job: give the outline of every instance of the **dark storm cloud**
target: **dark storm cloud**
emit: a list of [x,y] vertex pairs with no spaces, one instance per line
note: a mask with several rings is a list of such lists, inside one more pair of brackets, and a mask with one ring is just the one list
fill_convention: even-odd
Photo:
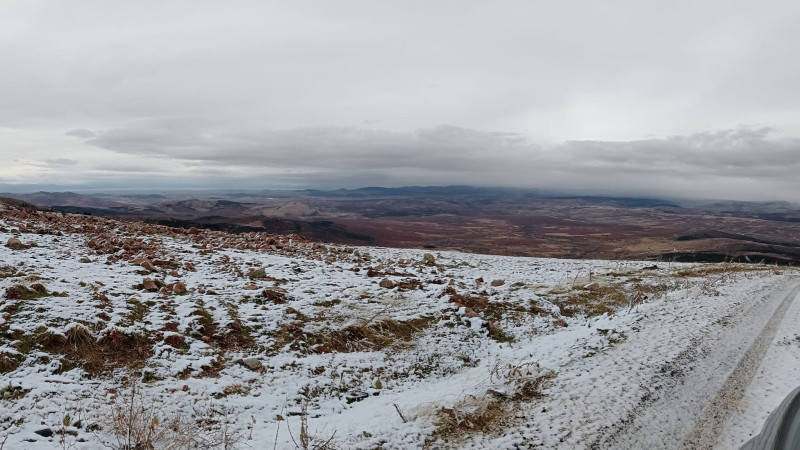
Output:
[[773,177],[794,180],[800,165],[800,139],[793,138],[771,139],[769,128],[743,128],[735,129],[629,142],[607,142],[591,141],[569,142],[559,147],[567,154],[584,165],[594,163],[601,167],[627,171],[636,171],[681,177],[708,176],[766,178]]

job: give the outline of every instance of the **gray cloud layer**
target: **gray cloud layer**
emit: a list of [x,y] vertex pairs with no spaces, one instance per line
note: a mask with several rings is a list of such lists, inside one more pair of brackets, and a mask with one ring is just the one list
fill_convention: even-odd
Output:
[[[398,132],[355,127],[311,127],[274,131],[202,132],[189,121],[147,122],[105,131],[87,142],[104,149],[123,154],[152,156],[155,167],[178,164],[196,174],[217,178],[239,173],[244,183],[265,174],[273,185],[301,185],[310,183],[320,187],[354,187],[372,184],[399,186],[413,184],[470,184],[515,186],[633,193],[702,196],[732,194],[749,198],[770,197],[770,188],[795,185],[800,171],[800,138],[773,138],[769,128],[741,128],[673,137],[624,142],[602,141],[570,141],[556,145],[537,143],[519,134],[484,132],[444,125],[407,132]],[[122,166],[108,170],[125,171]]]

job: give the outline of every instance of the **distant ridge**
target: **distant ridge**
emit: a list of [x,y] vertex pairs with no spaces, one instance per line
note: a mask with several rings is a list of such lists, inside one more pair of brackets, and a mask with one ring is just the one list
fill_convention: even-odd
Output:
[[675,208],[681,208],[681,206],[675,203],[660,199],[646,198],[616,197],[598,196],[559,196],[555,197],[549,197],[554,199],[571,200],[583,200],[592,203],[613,203],[620,206],[638,208],[668,207]]
[[383,187],[368,187],[353,189],[321,190],[310,189],[302,191],[308,195],[322,197],[371,197],[375,196],[384,197],[399,196],[462,195],[489,195],[512,194],[518,195],[523,194],[540,193],[540,191],[530,189],[514,188],[486,187],[464,186],[459,185],[457,186],[418,186],[396,187],[389,188]]
[[45,209],[31,203],[16,199],[2,196],[0,196],[0,205],[10,206],[16,209],[42,210]]

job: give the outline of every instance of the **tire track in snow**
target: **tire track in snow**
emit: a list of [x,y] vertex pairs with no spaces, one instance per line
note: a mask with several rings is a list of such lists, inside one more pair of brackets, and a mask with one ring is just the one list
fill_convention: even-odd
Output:
[[[653,380],[650,398],[644,399],[617,428],[590,446],[599,449],[684,449],[688,450],[712,448],[730,412],[743,393],[763,358],[786,311],[800,291],[800,282],[792,282],[788,286],[741,310],[722,318],[711,326],[674,360],[663,367],[662,372],[674,374]],[[730,403],[718,402],[717,397],[730,399]],[[712,425],[714,416],[718,416],[719,425]],[[745,367],[752,369],[749,378]],[[708,431],[696,431],[711,427]]]
[[713,448],[721,433],[735,406],[742,398],[746,390],[756,373],[770,346],[774,340],[776,334],[787,311],[797,296],[800,290],[800,286],[794,288],[784,299],[772,315],[760,334],[753,343],[712,401],[707,406],[684,442],[684,448],[693,449],[709,449]]

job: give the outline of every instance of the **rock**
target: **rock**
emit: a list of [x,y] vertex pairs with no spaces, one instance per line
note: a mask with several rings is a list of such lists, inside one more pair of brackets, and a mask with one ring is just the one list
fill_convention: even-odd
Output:
[[6,299],[15,300],[20,300],[24,299],[26,295],[26,289],[22,286],[13,286],[6,289],[5,296]]
[[400,291],[404,291],[418,289],[422,289],[423,287],[422,283],[418,280],[414,279],[406,279],[394,284]]
[[251,370],[259,370],[263,368],[263,365],[260,359],[256,358],[246,358],[242,360],[242,364],[246,367]]
[[554,323],[555,326],[563,327],[567,327],[567,323],[562,319],[558,319],[560,320],[556,320]]
[[494,280],[491,282],[491,286],[496,287],[503,286],[505,283],[505,281],[501,279],[496,279],[498,280]]
[[363,391],[357,390],[358,391],[353,391],[349,393],[345,396],[346,402],[349,404],[356,402],[361,401],[369,397],[369,394]]
[[40,283],[35,283],[30,286],[30,288],[38,294],[43,295],[47,293],[45,286]]
[[13,250],[23,250],[29,248],[21,242],[18,238],[13,238],[13,237],[8,239],[6,246],[7,247]]
[[584,288],[582,289],[592,292],[596,292],[600,291],[600,285],[597,283],[591,283],[591,284],[584,286]]
[[167,269],[174,269],[178,267],[178,263],[172,260],[166,259],[157,259],[152,261],[153,265],[157,267],[161,267]]
[[189,271],[193,271],[192,272],[196,271],[196,269],[193,263],[189,262],[185,262],[184,264],[184,268]]
[[158,290],[158,286],[157,285],[152,279],[148,278],[144,278],[143,282],[142,283],[142,288],[145,290],[149,291],[153,291],[153,292]]
[[269,288],[265,288],[262,292],[262,297],[271,301],[275,304],[285,304],[287,301],[286,290],[281,288],[273,287]]
[[187,289],[185,283],[179,281],[174,284],[173,289],[173,293],[176,294],[181,295],[187,293]]
[[53,436],[54,434],[53,430],[49,428],[45,428],[43,429],[34,431],[34,433],[40,436],[47,438]]
[[332,352],[332,349],[326,344],[321,344],[312,348],[312,351],[317,354],[330,353]]
[[85,256],[84,256],[80,258],[79,262],[82,263],[91,263],[92,261],[89,257]]
[[268,277],[264,268],[261,268],[250,271],[247,276],[251,279],[264,279]]
[[148,259],[143,259],[145,260],[138,264],[140,266],[147,270],[151,272],[157,272],[158,270],[154,264],[153,263],[153,262]]
[[391,289],[395,286],[393,282],[387,278],[384,278],[380,281],[379,286],[387,289]]
[[651,266],[643,267],[642,271],[643,270],[657,270],[658,268],[658,266],[657,265],[653,265]]
[[0,266],[0,278],[4,278],[13,276],[17,272],[16,268],[10,265],[4,265]]

